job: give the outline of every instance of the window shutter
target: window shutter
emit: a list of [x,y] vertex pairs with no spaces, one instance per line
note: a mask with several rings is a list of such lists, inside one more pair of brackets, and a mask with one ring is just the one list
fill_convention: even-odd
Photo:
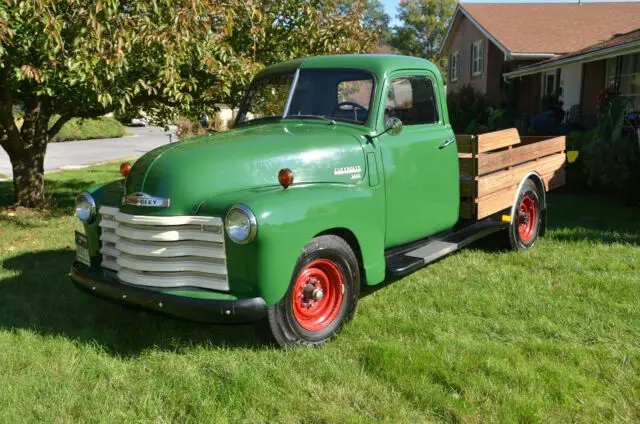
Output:
[[481,43],[480,44],[481,47],[479,67],[479,71],[481,74],[484,70],[484,66],[485,48],[485,39],[482,39]]
[[469,63],[469,75],[472,76],[473,74],[473,69],[474,51],[474,45],[475,44],[471,43],[470,53],[469,58],[470,58]]

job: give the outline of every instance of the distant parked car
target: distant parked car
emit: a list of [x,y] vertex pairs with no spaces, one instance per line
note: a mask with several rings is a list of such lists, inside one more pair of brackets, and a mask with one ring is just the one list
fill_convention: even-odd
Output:
[[144,117],[140,117],[142,118],[135,118],[131,119],[131,121],[130,125],[133,126],[140,126],[145,127],[149,125],[149,121],[148,118]]

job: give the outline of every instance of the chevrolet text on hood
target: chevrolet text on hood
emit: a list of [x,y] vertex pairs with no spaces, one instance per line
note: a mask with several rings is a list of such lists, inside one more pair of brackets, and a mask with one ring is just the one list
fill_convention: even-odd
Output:
[[[233,130],[169,144],[145,154],[132,167],[121,166],[125,179],[91,187],[77,197],[76,212],[85,230],[76,234],[77,258],[71,266],[71,279],[81,288],[107,300],[181,318],[212,323],[244,323],[264,321],[265,336],[282,346],[292,344],[314,345],[330,339],[353,316],[362,285],[377,285],[388,277],[402,276],[487,234],[504,229],[514,249],[528,249],[544,231],[546,219],[545,191],[552,181],[534,169],[502,192],[490,211],[484,206],[479,174],[461,175],[467,150],[471,159],[488,145],[498,149],[521,142],[515,130],[492,138],[465,138],[458,147],[449,122],[439,69],[424,59],[392,55],[350,55],[302,59],[275,65],[258,74],[248,89],[237,116]],[[561,161],[539,160],[547,172],[561,170]]]

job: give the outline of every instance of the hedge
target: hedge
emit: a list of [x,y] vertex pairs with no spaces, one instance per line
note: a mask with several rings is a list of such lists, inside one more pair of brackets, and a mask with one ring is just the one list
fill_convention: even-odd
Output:
[[[90,139],[109,138],[116,138],[124,136],[125,132],[125,128],[120,122],[113,118],[105,117],[99,117],[101,118],[87,119],[73,118],[63,126],[59,133],[50,140],[50,142],[55,142]],[[56,118],[52,118],[51,125],[54,123]]]
[[[113,118],[105,117],[88,119],[73,118],[64,125],[57,135],[52,138],[49,142],[57,142],[88,139],[115,138],[123,137],[125,134],[125,128],[120,122]],[[16,119],[18,127],[21,127],[22,123],[23,111],[14,111],[14,116]],[[57,121],[58,116],[53,116],[50,121],[50,127]]]

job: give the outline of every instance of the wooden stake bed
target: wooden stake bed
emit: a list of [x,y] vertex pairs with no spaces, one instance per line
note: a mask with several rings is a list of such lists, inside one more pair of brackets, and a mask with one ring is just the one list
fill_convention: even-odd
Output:
[[517,129],[508,129],[476,136],[470,135],[457,135],[456,140],[458,145],[461,182],[460,187],[460,218],[465,219],[481,219],[512,206],[515,200],[518,186],[524,177],[531,172],[536,172],[542,177],[547,191],[565,184],[566,176],[564,168],[565,163],[566,137],[520,137]]

